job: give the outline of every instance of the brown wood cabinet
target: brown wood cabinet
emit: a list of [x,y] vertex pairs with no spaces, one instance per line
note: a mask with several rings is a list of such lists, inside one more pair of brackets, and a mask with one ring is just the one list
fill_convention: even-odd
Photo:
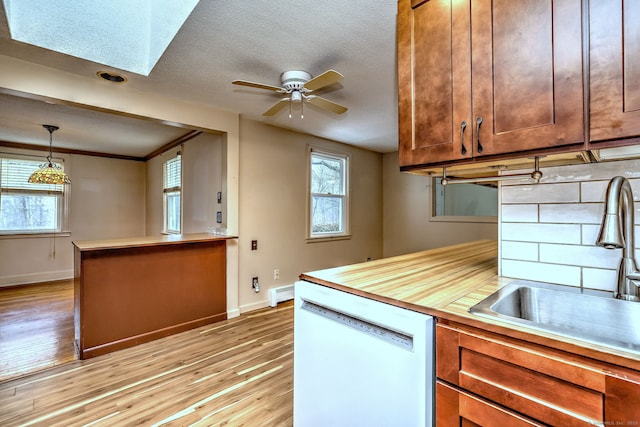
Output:
[[436,372],[438,379],[436,387],[436,417],[438,426],[459,425],[500,426],[509,425],[546,425],[579,426],[608,425],[638,425],[640,421],[640,372],[630,370],[539,345],[460,325],[439,323],[436,328]]
[[590,142],[596,142],[616,140],[620,143],[640,143],[640,89],[640,16],[640,1],[599,0],[590,2],[590,32],[589,36],[590,46],[590,69],[589,73],[590,89]]
[[226,319],[226,239],[203,235],[167,236],[155,240],[151,238],[139,238],[140,242],[130,242],[126,239],[91,242],[74,242],[75,343],[79,358],[84,359],[111,352],[218,321]]
[[515,2],[508,0],[398,0],[399,155],[401,169],[406,170],[427,165],[448,164],[509,153],[526,153],[565,146],[584,147],[583,33],[581,0],[524,0]]

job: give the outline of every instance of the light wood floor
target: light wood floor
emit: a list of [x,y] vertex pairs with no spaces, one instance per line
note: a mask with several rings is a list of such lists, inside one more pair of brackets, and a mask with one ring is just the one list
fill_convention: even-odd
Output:
[[0,381],[69,362],[75,360],[73,341],[74,337],[73,308],[73,280],[66,280],[25,286],[0,288]]
[[130,425],[153,426],[291,426],[293,402],[293,308],[291,304],[244,314],[239,317],[84,361],[75,361],[15,379],[0,382],[0,426],[111,426]]

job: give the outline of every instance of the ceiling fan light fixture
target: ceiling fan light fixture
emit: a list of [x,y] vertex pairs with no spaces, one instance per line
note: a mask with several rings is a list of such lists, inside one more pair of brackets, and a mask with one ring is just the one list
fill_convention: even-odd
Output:
[[[267,90],[286,95],[282,98],[263,113],[263,116],[273,116],[284,108],[286,104],[289,104],[289,118],[292,118],[292,103],[297,102],[302,104],[306,101],[311,103],[316,107],[338,114],[342,114],[346,112],[348,108],[311,93],[336,83],[343,79],[343,75],[334,70],[329,70],[313,78],[309,72],[298,70],[285,71],[281,75],[281,86],[277,86],[242,80],[233,80],[232,84]],[[301,110],[301,118],[304,117]]]
[[48,184],[69,184],[71,183],[69,178],[60,167],[52,162],[52,133],[60,128],[58,126],[50,125],[42,125],[49,133],[49,155],[47,158],[47,163],[42,164],[39,169],[31,174],[28,180],[29,183]]

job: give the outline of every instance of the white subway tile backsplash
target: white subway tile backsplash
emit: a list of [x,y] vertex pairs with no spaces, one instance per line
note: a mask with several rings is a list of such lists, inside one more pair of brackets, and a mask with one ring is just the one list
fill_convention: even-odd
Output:
[[[600,231],[600,224],[586,224],[582,226],[582,245],[595,245]],[[635,230],[634,235],[638,237],[634,240],[634,245],[636,249],[640,248],[640,226],[636,225],[634,228]],[[636,222],[638,221],[636,218]]]
[[580,201],[580,190],[579,183],[546,184],[538,184],[511,186],[502,186],[502,203],[576,203]]
[[583,271],[583,286],[584,288],[608,291],[615,291],[617,279],[617,269],[612,270],[606,269],[584,268]]
[[[601,181],[597,181],[581,182],[581,202],[600,202],[604,203],[607,188],[610,180],[605,180]],[[640,201],[640,179],[630,179],[629,181],[631,185],[634,196],[634,201]]]
[[538,243],[528,243],[520,242],[502,241],[502,250],[503,254],[508,254],[507,258],[515,260],[534,261],[539,261],[538,248]]
[[586,224],[582,226],[582,245],[595,245],[600,229],[600,225],[592,224]]
[[606,190],[608,185],[609,180],[604,180],[600,181],[587,181],[581,183],[581,202],[599,202],[604,203],[605,199]]
[[575,286],[580,286],[580,282],[581,274],[580,267],[560,265],[556,264],[546,264],[535,262],[508,260],[503,259],[501,275],[507,277],[537,281]]
[[503,276],[612,291],[616,281],[617,270],[622,254],[621,249],[609,250],[595,246],[604,210],[604,201],[607,185],[612,177],[620,175],[629,179],[634,193],[635,207],[635,252],[637,260],[640,253],[640,159],[634,160],[543,168],[543,178],[539,184],[525,184],[513,181],[505,182],[501,184],[500,263]]
[[640,160],[629,160],[588,164],[579,164],[575,165],[551,167],[542,169],[543,175],[541,182],[545,183],[550,182],[570,182],[607,181],[616,176],[620,175],[629,179],[640,178]]
[[581,230],[580,225],[574,224],[550,224],[528,223],[501,223],[501,237],[503,241],[537,242],[554,243],[580,244],[581,238]]
[[573,204],[540,204],[540,223],[559,223],[582,224],[600,224],[601,222],[604,210],[604,205],[599,203],[577,203]]
[[568,245],[548,244],[540,244],[540,261],[550,263],[589,267],[616,269],[620,260],[619,251],[613,250],[608,250],[601,247],[593,246]]
[[502,218],[501,218],[503,222],[538,222],[538,204],[514,204],[510,205],[504,204],[502,206]]

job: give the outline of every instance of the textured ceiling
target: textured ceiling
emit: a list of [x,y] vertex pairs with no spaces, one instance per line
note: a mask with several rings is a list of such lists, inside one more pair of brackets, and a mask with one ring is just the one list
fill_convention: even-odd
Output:
[[[267,1],[202,0],[196,7],[148,77],[121,71],[129,80],[118,90],[139,90],[187,101],[210,105],[238,113],[247,118],[381,152],[395,151],[397,147],[397,101],[395,47],[395,28],[397,0],[366,1],[362,0],[289,0]],[[285,70],[304,69],[315,76],[333,68],[346,76],[342,82],[321,90],[316,94],[350,108],[344,115],[335,115],[305,103],[304,120],[295,114],[289,120],[287,108],[269,119],[261,115],[280,98],[274,92],[232,85],[231,80],[240,79],[280,86],[280,74]],[[66,122],[60,125],[60,145],[75,148],[81,141],[63,138],[64,127],[69,128],[69,135],[85,133],[83,143],[87,150],[130,155],[148,154],[154,143],[140,138],[140,133],[129,121],[110,114],[95,112],[78,112],[76,121],[72,120],[74,107],[65,107]],[[93,76],[105,66],[11,40],[4,15],[0,19],[0,54],[84,76]],[[30,143],[44,136],[41,128],[30,134],[27,130],[13,129],[14,120],[0,120],[0,140]],[[185,129],[158,130],[156,148],[175,138],[175,134],[185,134]],[[50,104],[30,100],[34,105],[22,106],[21,117],[37,113],[40,105],[47,112]],[[2,111],[12,111],[11,102],[26,102],[7,95],[0,99]],[[119,130],[119,141],[112,141],[105,137],[104,126]],[[144,127],[144,135],[155,133]]]

